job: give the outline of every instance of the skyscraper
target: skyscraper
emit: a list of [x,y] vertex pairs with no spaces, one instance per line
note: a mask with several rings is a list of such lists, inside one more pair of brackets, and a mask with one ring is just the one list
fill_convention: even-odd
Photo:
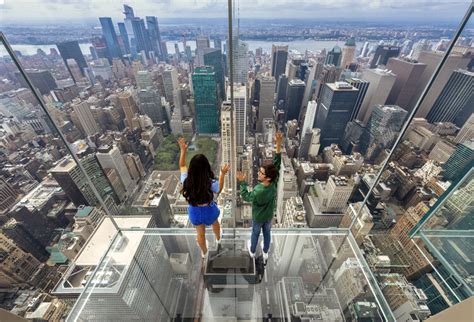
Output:
[[474,159],[474,141],[470,140],[463,143],[459,144],[454,152],[446,162],[443,166],[444,174],[444,179],[454,181],[461,175],[464,168],[470,164]]
[[128,38],[128,42],[130,49],[130,53],[134,58],[137,54],[137,41],[134,32],[134,28],[132,24],[133,19],[135,18],[133,8],[125,4],[124,5],[124,10],[123,12],[125,16],[124,23],[124,25],[126,33],[121,32],[122,35],[126,35]]
[[207,66],[205,67],[199,67],[195,69],[192,78],[197,126],[197,131],[201,134],[219,134],[219,127],[218,123],[219,119],[218,105],[217,86],[215,77],[215,73],[212,67]]
[[210,48],[210,42],[208,37],[206,36],[202,36],[202,35],[196,37],[196,59],[195,63],[197,67],[205,66],[204,65],[204,53],[205,49]]
[[321,129],[321,149],[332,144],[341,144],[345,128],[350,119],[357,100],[359,90],[348,83],[342,82],[337,82],[335,83],[325,84],[321,97],[321,101],[318,106],[315,127]]
[[315,94],[314,96],[319,100],[321,96],[322,90],[323,89],[325,84],[328,83],[332,83],[336,82],[339,78],[340,73],[340,69],[333,65],[324,65],[321,72],[320,72],[316,82]]
[[144,89],[148,89],[146,88],[153,86],[152,81],[150,73],[146,70],[140,70],[136,72],[135,77],[137,86],[139,90]]
[[[447,83],[434,103],[426,118],[430,123],[441,122],[452,122],[461,127],[473,111],[474,93],[474,72],[458,69],[452,73]],[[458,117],[461,113],[468,114],[460,120]]]
[[139,109],[143,114],[149,116],[154,123],[160,123],[165,121],[165,118],[161,102],[161,98],[156,90],[151,88],[146,88],[148,89],[143,89],[138,92]]
[[397,105],[409,111],[409,104],[416,92],[420,78],[426,66],[425,64],[396,58],[389,58],[387,65],[387,69],[392,71],[396,76],[395,82],[386,100],[386,104]]
[[285,122],[294,119],[299,120],[300,112],[304,94],[305,88],[305,83],[299,79],[293,79],[288,83],[286,97],[287,97],[285,109],[286,114],[285,118]]
[[263,119],[273,118],[273,111],[275,91],[275,78],[270,76],[265,76],[260,79],[260,89],[258,113],[257,128],[256,127],[257,132],[262,132],[263,128]]
[[360,139],[360,152],[364,155],[366,160],[372,161],[378,156],[382,149],[391,148],[391,147],[405,120],[408,113],[407,111],[400,107],[395,105],[387,106],[389,105],[377,105],[373,110],[366,127]]
[[377,105],[381,105],[385,104],[387,98],[396,79],[396,75],[387,70],[377,69],[371,69],[364,71],[362,79],[370,83],[363,101],[358,114],[356,118],[366,124],[372,112],[373,108]]
[[15,189],[7,182],[2,178],[0,176],[0,214],[3,215],[9,208],[15,204],[17,197],[19,197],[19,192]]
[[[231,121],[231,117],[232,107],[230,101],[222,102],[221,109],[220,121],[221,125],[221,152],[222,150],[221,159],[221,163],[232,165],[234,161],[232,158],[232,149],[233,129]],[[224,193],[229,193],[232,188],[235,181],[235,175],[232,170],[226,174],[224,189]]]
[[[236,140],[236,146],[237,150],[241,152],[245,144],[247,125],[247,111],[246,104],[247,100],[246,95],[246,87],[239,84],[234,84],[234,92],[233,96],[234,100],[233,104],[234,108],[234,119],[235,129],[234,133]],[[227,99],[230,100],[230,85],[227,91],[228,95]]]
[[337,67],[339,67],[341,62],[342,54],[341,48],[340,47],[336,45],[329,51],[326,57],[325,64],[328,65],[334,65]]
[[[42,95],[49,94],[53,90],[57,88],[56,82],[50,71],[45,70],[31,69],[27,69],[26,72],[34,87],[36,87]],[[26,88],[27,88],[26,82],[19,72],[16,74],[21,84]]]
[[89,105],[86,101],[81,101],[83,102],[78,102],[72,105],[72,107],[77,116],[82,127],[86,135],[89,136],[93,135],[99,132],[100,128],[95,120],[91,111]]
[[137,53],[144,51],[147,58],[150,58],[149,53],[151,50],[152,52],[152,46],[149,38],[147,29],[146,29],[144,20],[137,17],[136,17],[132,19],[132,25],[133,31],[135,38],[136,43]]
[[99,147],[97,151],[96,156],[102,168],[106,169],[110,168],[115,170],[127,192],[130,195],[137,184],[131,179],[130,174],[126,166],[122,155],[120,151],[116,146],[109,145],[105,146]]
[[275,101],[277,109],[282,109],[285,107],[287,98],[286,95],[288,84],[288,79],[286,75],[285,74],[281,74],[277,79],[278,81],[276,89],[277,96],[276,97],[276,101]]
[[[233,61],[234,65],[233,72],[234,70],[233,81],[234,83],[243,84],[247,83],[249,65],[248,67],[248,44],[239,39],[237,34],[233,36]],[[227,55],[227,59],[230,59],[230,55]],[[229,62],[227,66],[230,66]]]
[[114,57],[121,58],[122,54],[112,20],[110,17],[100,17],[99,19],[102,27],[102,33],[106,43],[110,57],[109,58],[110,63]]
[[379,45],[376,49],[375,53],[370,65],[370,68],[375,68],[380,65],[386,65],[388,62],[389,58],[394,57],[398,57],[398,56],[400,52],[400,47],[396,46],[386,45]]
[[275,77],[276,80],[279,80],[280,75],[285,73],[288,56],[288,45],[284,46],[272,45],[272,54],[271,59],[272,69],[271,76]]
[[474,113],[472,113],[468,120],[466,122],[462,127],[458,133],[454,141],[454,142],[459,143],[460,143],[474,139]]
[[203,58],[205,66],[213,66],[216,77],[216,80],[218,84],[219,93],[219,97],[223,100],[225,97],[225,86],[224,63],[224,59],[221,50],[212,48],[208,48],[203,50]]
[[351,38],[346,41],[342,50],[342,54],[341,65],[342,69],[347,69],[349,65],[353,62],[355,55],[356,46],[355,39]]
[[317,109],[317,105],[316,101],[313,100],[308,103],[304,117],[304,121],[301,132],[303,134],[312,129],[314,124]]
[[161,36],[158,23],[157,17],[153,16],[146,16],[146,20],[147,28],[151,44],[152,49],[155,53],[160,59],[160,60],[164,60],[162,48],[161,50]]
[[131,53],[129,37],[124,23],[120,22],[118,25],[120,36],[125,50],[125,54],[129,54]]
[[133,124],[133,117],[134,119],[136,113],[138,113],[138,108],[134,99],[129,91],[124,91],[118,95],[120,104],[124,112],[126,120],[125,119],[126,126],[132,128]]
[[173,94],[174,90],[178,89],[179,85],[178,74],[176,68],[170,65],[166,65],[165,69],[164,69],[162,74],[165,97],[168,102],[173,103]]
[[345,81],[351,85],[358,89],[359,89],[359,94],[356,101],[353,112],[351,116],[351,121],[355,119],[357,116],[359,112],[370,84],[370,82],[357,78],[350,78]]
[[[67,41],[69,42],[64,42],[56,44],[56,45],[65,64],[69,70],[67,62],[68,59],[74,59],[78,66],[82,75],[85,76],[84,69],[88,67],[85,59],[80,49],[79,45],[77,41]],[[70,72],[72,75],[71,71]]]

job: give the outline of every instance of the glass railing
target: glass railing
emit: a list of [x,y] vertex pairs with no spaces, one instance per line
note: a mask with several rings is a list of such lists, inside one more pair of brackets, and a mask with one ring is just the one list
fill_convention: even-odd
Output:
[[[354,239],[344,230],[329,230],[307,229],[299,230],[277,229],[273,230],[271,254],[265,266],[259,250],[254,260],[248,255],[246,243],[250,236],[249,231],[238,229],[230,235],[226,229],[220,244],[208,237],[209,254],[204,260],[195,242],[194,230],[138,229],[123,229],[115,236],[105,254],[95,253],[97,261],[101,256],[101,261],[96,266],[69,316],[68,321],[139,320],[150,320],[167,321],[175,319],[229,320],[290,320],[295,318],[329,321],[356,321],[366,318],[376,321],[393,320],[392,314]],[[94,238],[103,238],[94,235],[90,242],[94,244]]]

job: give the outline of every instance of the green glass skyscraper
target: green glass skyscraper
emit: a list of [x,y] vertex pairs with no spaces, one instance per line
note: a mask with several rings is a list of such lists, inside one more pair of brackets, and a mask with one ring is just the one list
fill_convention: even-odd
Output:
[[219,127],[218,122],[219,118],[217,88],[216,76],[213,67],[209,66],[195,68],[192,78],[195,103],[195,107],[197,123],[197,130],[199,134],[219,134]]
[[474,141],[470,140],[458,145],[455,151],[443,166],[444,172],[444,178],[447,180],[456,180],[461,174],[463,169],[467,166],[474,161]]
[[216,77],[216,81],[218,85],[219,92],[219,96],[222,101],[225,97],[225,91],[224,84],[225,86],[224,77],[224,60],[220,49],[210,48],[205,48],[203,58],[204,56],[204,66],[213,66]]

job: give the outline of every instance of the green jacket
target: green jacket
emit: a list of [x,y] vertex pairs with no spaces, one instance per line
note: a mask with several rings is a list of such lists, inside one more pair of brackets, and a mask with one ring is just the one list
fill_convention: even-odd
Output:
[[[240,182],[241,194],[243,200],[247,201],[252,203],[252,216],[253,220],[260,223],[265,222],[273,218],[274,210],[276,206],[277,191],[278,175],[273,182],[269,186],[265,187],[262,183],[258,183],[250,193],[247,188],[248,186],[246,182]],[[281,153],[277,153],[273,158],[273,162],[279,173],[281,162]]]

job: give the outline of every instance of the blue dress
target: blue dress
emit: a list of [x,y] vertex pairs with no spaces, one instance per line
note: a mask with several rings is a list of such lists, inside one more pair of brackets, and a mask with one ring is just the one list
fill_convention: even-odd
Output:
[[[220,211],[214,199],[209,205],[201,206],[194,206],[190,205],[188,206],[189,214],[189,218],[192,224],[196,226],[202,224],[206,225],[210,225],[214,223],[217,219],[219,217]],[[211,190],[214,194],[219,192],[219,184],[217,180],[213,179],[211,185]],[[185,173],[181,173],[181,183],[183,183],[187,177],[187,172],[183,172]]]

